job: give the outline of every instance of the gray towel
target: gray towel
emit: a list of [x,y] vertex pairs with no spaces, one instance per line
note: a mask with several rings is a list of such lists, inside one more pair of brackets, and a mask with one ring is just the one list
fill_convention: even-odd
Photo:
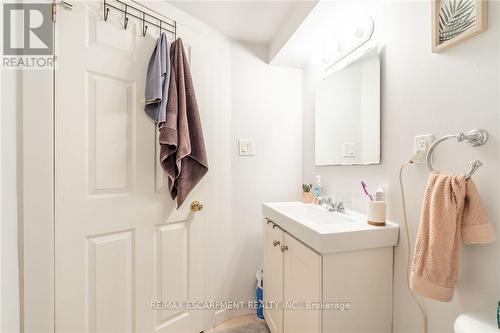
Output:
[[201,124],[194,88],[186,55],[180,38],[172,43],[170,52],[171,70],[166,121],[160,130],[160,162],[168,177],[170,194],[173,199],[177,198],[177,209],[181,206],[187,196],[208,171],[208,164]]
[[145,98],[145,111],[151,119],[158,123],[159,127],[166,119],[166,108],[168,96],[170,73],[170,63],[169,50],[166,33],[162,33],[160,37],[158,38],[156,46],[150,59],[147,71]]

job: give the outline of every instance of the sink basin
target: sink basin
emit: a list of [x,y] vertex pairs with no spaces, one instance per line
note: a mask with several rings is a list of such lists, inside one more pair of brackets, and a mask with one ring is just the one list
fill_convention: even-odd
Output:
[[366,216],[357,212],[351,211],[344,213],[331,212],[324,208],[316,205],[299,202],[271,202],[263,204],[263,215],[295,237],[321,254],[336,252],[350,251],[387,246],[395,246],[398,240],[399,228],[398,224],[387,222],[385,227],[378,227],[367,224]]

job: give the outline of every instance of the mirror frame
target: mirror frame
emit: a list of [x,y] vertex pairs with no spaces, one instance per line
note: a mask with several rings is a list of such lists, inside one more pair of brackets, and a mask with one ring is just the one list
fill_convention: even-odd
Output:
[[[321,80],[316,83],[313,96],[314,96],[314,163],[316,167],[335,166],[357,166],[382,165],[382,115],[382,63],[382,47],[377,44],[368,47],[358,54],[350,58],[348,62],[339,63],[338,67],[334,66],[329,68],[323,72],[323,76]],[[377,50],[377,54],[379,77],[379,133],[378,137],[379,141],[379,157],[378,162],[354,163],[336,163],[318,164],[316,150],[317,146],[316,143],[317,139],[316,130],[316,123],[317,119],[316,114],[316,86],[321,82],[327,79],[333,74],[342,70],[361,59],[365,55],[374,49]]]

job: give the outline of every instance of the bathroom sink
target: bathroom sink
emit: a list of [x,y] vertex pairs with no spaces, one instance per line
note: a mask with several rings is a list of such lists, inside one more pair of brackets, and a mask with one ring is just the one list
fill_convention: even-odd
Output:
[[264,204],[286,215],[295,220],[300,220],[303,224],[311,226],[328,225],[334,223],[339,223],[343,224],[348,223],[355,223],[358,221],[354,215],[331,212],[319,206],[310,204],[304,204],[300,202],[286,202],[284,203],[274,203]]
[[286,230],[292,235],[321,254],[390,246],[395,246],[398,240],[399,226],[388,221],[384,227],[378,227],[367,224],[366,216],[362,214],[349,210],[344,213],[331,212],[324,208],[316,205],[299,202],[272,202],[263,204],[263,215],[277,225]]

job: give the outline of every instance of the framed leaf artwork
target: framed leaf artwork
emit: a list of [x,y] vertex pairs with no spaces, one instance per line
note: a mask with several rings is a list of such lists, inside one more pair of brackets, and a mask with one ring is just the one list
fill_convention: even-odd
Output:
[[487,0],[432,0],[432,51],[437,53],[456,45],[478,34],[487,30]]

